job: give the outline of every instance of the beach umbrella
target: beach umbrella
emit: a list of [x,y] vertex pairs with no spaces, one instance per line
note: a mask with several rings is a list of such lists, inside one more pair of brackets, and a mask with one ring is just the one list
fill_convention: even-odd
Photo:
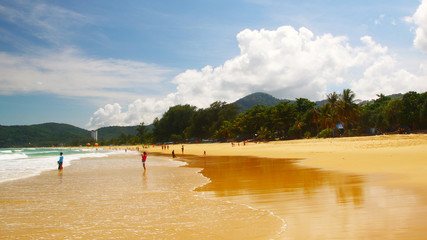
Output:
[[98,143],[94,143],[94,146],[98,146]]

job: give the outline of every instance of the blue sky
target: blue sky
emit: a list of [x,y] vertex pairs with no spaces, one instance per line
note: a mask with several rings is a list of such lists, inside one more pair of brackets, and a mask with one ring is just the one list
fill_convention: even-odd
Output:
[[379,93],[390,94],[410,91],[427,92],[427,0],[329,1],[246,0],[230,1],[52,1],[0,1],[0,125],[24,125],[51,122],[66,123],[88,129],[114,125],[136,125],[142,122],[151,123],[155,117],[160,117],[171,105],[190,104],[203,108],[218,100],[230,102],[257,91],[269,93],[279,98],[293,99],[302,96],[313,101],[323,99],[327,93],[350,87],[359,99],[373,99]]

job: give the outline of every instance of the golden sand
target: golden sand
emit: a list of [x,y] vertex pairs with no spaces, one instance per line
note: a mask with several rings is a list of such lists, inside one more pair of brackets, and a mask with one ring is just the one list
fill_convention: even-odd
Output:
[[[204,161],[190,161],[194,166],[205,168],[201,173],[213,182],[197,190],[207,192],[209,196],[226,199],[235,202],[242,203],[272,212],[286,221],[288,227],[279,239],[427,239],[427,224],[424,219],[427,214],[427,134],[419,135],[397,135],[366,137],[300,140],[262,143],[241,143],[199,144],[184,144],[184,155],[181,151],[182,145],[169,146],[168,150],[163,150],[159,147],[149,148],[149,152],[160,152],[169,154],[173,149],[178,157],[189,158],[186,154],[192,154],[200,156],[207,156]],[[215,157],[213,156],[251,156],[259,158]],[[282,160],[278,158],[287,158],[299,160]]]
[[[386,135],[363,137],[316,139],[310,139],[261,143],[235,143],[233,148],[231,143],[199,144],[188,144],[184,145],[184,153],[187,154],[203,156],[205,151],[208,156],[250,156],[276,158],[283,158],[304,159],[298,163],[305,166],[363,174],[383,174],[393,175],[390,180],[397,184],[407,184],[413,186],[427,187],[427,134],[410,134],[408,135]],[[182,145],[173,145],[167,150],[163,150],[159,147],[147,149],[152,152],[170,153],[173,149],[178,156],[182,153],[181,150]]]

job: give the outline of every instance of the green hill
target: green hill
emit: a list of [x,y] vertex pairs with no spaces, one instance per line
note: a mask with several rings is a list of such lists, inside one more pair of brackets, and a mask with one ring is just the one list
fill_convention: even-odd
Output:
[[44,124],[17,126],[0,126],[0,148],[13,147],[33,147],[66,145],[71,143],[74,139],[85,139],[90,138],[90,132],[86,130],[68,124],[50,123],[44,123]]
[[239,112],[245,112],[246,110],[251,108],[257,105],[274,106],[284,100],[281,100],[276,98],[271,95],[264,93],[258,92],[249,95],[238,100],[234,103],[236,104],[240,107]]
[[[43,124],[30,125],[2,126],[0,124],[0,148],[19,147],[39,147],[62,146],[66,146],[70,145],[75,146],[83,144],[92,138],[90,131],[67,124],[53,123],[45,123]],[[114,126],[112,127],[105,127],[98,129],[98,140],[111,140],[112,138],[116,138],[123,134],[127,136],[132,135],[133,136],[137,134],[136,129],[137,126],[122,127]]]

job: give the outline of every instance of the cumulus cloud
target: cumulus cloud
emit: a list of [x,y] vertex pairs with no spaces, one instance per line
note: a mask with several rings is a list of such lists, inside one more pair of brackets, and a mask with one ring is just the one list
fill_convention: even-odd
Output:
[[334,84],[340,83],[352,61],[353,56],[349,48],[345,37],[335,37],[329,34],[315,37],[311,31],[305,28],[297,30],[290,26],[285,26],[274,30],[244,30],[237,35],[240,50],[240,54],[236,57],[227,61],[222,65],[215,68],[207,66],[200,71],[194,70],[189,70],[175,77],[174,81],[178,86],[176,94],[180,101],[202,106],[206,106],[213,101],[218,100],[233,101],[247,94],[257,91],[270,92],[277,96],[292,98],[308,94],[320,97],[327,89],[327,83]]
[[[290,26],[286,26],[273,30],[245,30],[239,33],[237,37],[240,49],[240,55],[215,68],[207,66],[199,71],[190,69],[174,78],[174,82],[178,86],[175,94],[178,102],[189,103],[198,106],[205,107],[216,100],[234,101],[241,97],[256,91],[268,92],[280,98],[293,99],[299,97],[304,97],[314,100],[323,99],[326,94],[337,89],[353,87],[363,91],[362,82],[367,83],[372,80],[373,72],[379,72],[373,67],[387,59],[392,62],[397,61],[388,52],[388,48],[377,43],[369,36],[362,37],[360,46],[351,46],[346,37],[327,34],[316,36],[306,28],[301,28],[297,30]],[[384,90],[383,86],[374,83],[369,92],[361,92],[361,96],[366,97],[376,96],[372,92],[378,92]],[[391,73],[400,71],[395,63],[394,68],[390,68],[382,73]],[[390,86],[390,91],[401,88]]]
[[365,47],[361,47],[355,48],[357,52],[356,61],[360,63],[361,68],[355,65],[351,69],[361,69],[363,74],[349,81],[349,87],[356,93],[358,98],[363,99],[373,99],[379,93],[387,94],[404,93],[408,91],[427,91],[427,77],[422,72],[422,63],[419,67],[420,71],[413,73],[401,67],[402,64],[397,57],[389,53],[387,47],[384,47],[377,43],[369,36],[361,37],[361,41],[365,44]]
[[[176,91],[166,96],[136,101],[127,107],[127,111],[118,111],[123,123],[128,124],[150,123],[156,117],[160,117],[170,106],[178,104],[189,104],[199,107],[207,107],[213,102],[218,100],[232,102],[248,94],[259,91],[271,93],[277,97],[291,99],[298,97],[304,97],[314,100],[324,99],[326,94],[338,89],[351,88],[359,98],[368,99],[373,98],[379,93],[389,94],[414,90],[427,90],[427,79],[421,74],[417,75],[399,67],[400,65],[396,57],[389,53],[388,48],[377,43],[369,36],[362,37],[360,46],[351,46],[346,37],[327,34],[316,36],[307,28],[301,28],[297,30],[290,26],[284,26],[274,30],[244,30],[237,35],[240,50],[240,54],[217,67],[207,66],[200,70],[190,69],[176,76],[173,81],[176,86]],[[98,110],[90,121],[89,126],[100,126],[121,122],[116,120],[116,112],[107,110],[112,107],[108,105]]]
[[381,93],[385,94],[404,93],[410,91],[423,91],[427,90],[427,77],[421,75],[417,75],[406,70],[398,68],[398,62],[389,55],[385,55],[380,57],[370,66],[365,71],[363,77],[352,84],[351,89],[358,94],[358,98],[365,99],[372,99],[376,94]]
[[422,1],[420,5],[415,13],[412,17],[407,17],[404,19],[408,22],[413,23],[417,26],[415,32],[414,46],[418,48],[424,52],[425,53],[427,53],[427,0],[422,0]]
[[126,110],[122,110],[122,107],[117,103],[112,104],[108,104],[103,107],[98,109],[93,115],[90,119],[87,125],[88,129],[92,130],[107,126],[133,126],[138,125],[143,122],[146,124],[151,124],[153,120],[157,117],[161,116],[169,107],[174,105],[174,102],[168,97],[162,98],[156,97],[152,97],[142,100],[138,99],[128,105]]

